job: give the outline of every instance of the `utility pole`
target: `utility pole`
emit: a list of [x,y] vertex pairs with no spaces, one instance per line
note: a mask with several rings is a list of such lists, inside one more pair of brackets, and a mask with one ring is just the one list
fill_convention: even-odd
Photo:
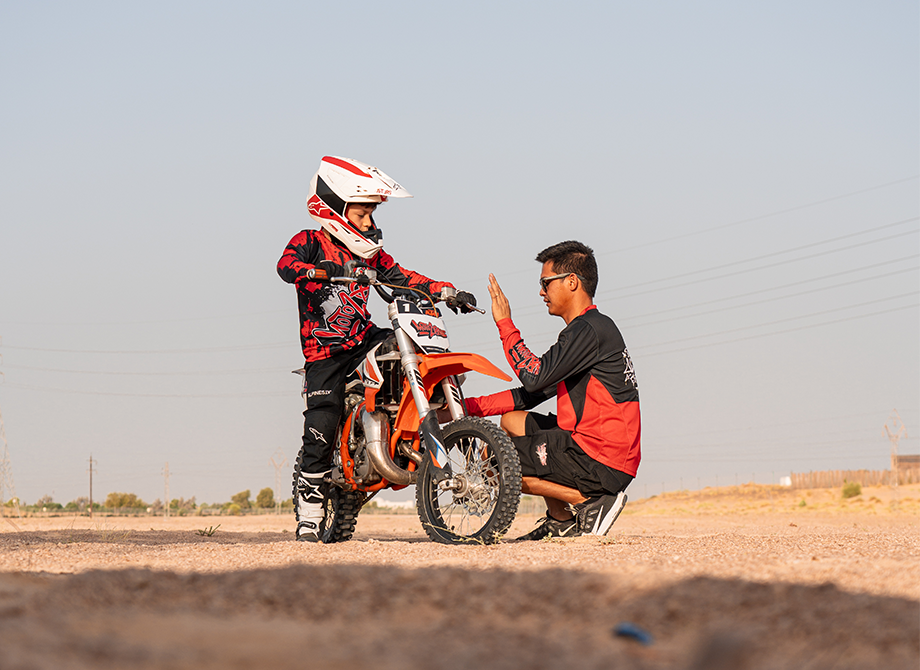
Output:
[[165,511],[164,515],[167,519],[169,516],[170,503],[169,492],[169,465],[166,461],[164,471],[165,493]]
[[92,520],[93,516],[93,509],[94,505],[93,500],[93,474],[95,470],[93,465],[98,462],[94,460],[91,453],[89,460],[89,466],[88,470],[89,476],[89,515]]
[[9,500],[12,504],[17,516],[21,516],[18,498],[16,497],[9,454],[2,413],[0,413],[0,440],[2,440],[3,451],[0,460],[0,515],[2,515],[5,507],[5,503]]
[[282,469],[288,464],[282,450],[278,448],[270,460],[271,464],[275,467],[275,490],[276,514],[280,514],[281,494],[280,496],[281,482],[281,475]]
[[906,429],[897,410],[893,409],[884,426],[884,433],[889,439],[892,445],[891,460],[891,485],[893,489],[895,507],[898,507],[898,481],[899,477],[898,448],[899,441],[902,437],[906,438],[907,434]]

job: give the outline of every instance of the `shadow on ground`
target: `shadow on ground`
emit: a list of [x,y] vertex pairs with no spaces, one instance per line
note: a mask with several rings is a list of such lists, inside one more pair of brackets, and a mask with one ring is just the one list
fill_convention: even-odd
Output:
[[[294,567],[215,574],[181,574],[144,570],[96,571],[73,575],[0,574],[0,642],[4,668],[187,668],[268,667],[279,669],[374,667],[374,669],[459,668],[727,668],[916,668],[920,656],[919,605],[914,600],[843,592],[832,585],[810,586],[696,578],[641,592],[627,578],[559,569],[524,571],[339,565]],[[615,626],[626,621],[653,637],[650,644],[612,634]]]

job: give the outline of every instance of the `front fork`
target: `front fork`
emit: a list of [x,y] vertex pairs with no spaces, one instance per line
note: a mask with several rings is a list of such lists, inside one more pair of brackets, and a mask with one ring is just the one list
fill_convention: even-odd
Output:
[[[447,461],[447,453],[443,443],[443,436],[437,417],[437,411],[430,408],[419,369],[419,360],[413,343],[408,335],[398,324],[395,304],[390,303],[387,316],[391,320],[401,355],[401,363],[418,411],[420,421],[419,435],[426,448],[425,459],[429,460],[429,467],[436,481],[440,482],[450,478],[451,474]],[[448,401],[452,415],[456,411],[462,411],[449,403],[456,402],[451,394]]]

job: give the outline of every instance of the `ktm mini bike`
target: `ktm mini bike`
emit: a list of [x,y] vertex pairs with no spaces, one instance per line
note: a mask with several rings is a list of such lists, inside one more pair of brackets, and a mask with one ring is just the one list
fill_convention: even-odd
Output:
[[[461,386],[467,372],[478,372],[507,381],[512,379],[485,358],[477,354],[451,352],[445,324],[432,296],[418,290],[379,283],[373,269],[352,261],[346,267],[346,276],[329,278],[334,282],[356,282],[371,285],[387,304],[393,334],[372,349],[346,381],[345,406],[333,452],[332,468],[324,483],[326,515],[318,535],[324,544],[351,539],[359,511],[378,491],[416,486],[417,511],[428,538],[439,543],[496,543],[514,520],[520,499],[521,477],[519,457],[509,437],[489,419],[467,416]],[[438,298],[456,307],[457,292],[447,287]],[[302,464],[298,457],[294,474],[294,497]]]

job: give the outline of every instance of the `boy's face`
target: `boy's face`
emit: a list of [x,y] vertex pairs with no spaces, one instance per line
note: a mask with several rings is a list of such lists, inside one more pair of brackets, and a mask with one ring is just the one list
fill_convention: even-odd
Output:
[[369,231],[373,224],[372,215],[377,207],[377,203],[351,203],[347,205],[345,213],[347,219],[357,228],[363,232]]

